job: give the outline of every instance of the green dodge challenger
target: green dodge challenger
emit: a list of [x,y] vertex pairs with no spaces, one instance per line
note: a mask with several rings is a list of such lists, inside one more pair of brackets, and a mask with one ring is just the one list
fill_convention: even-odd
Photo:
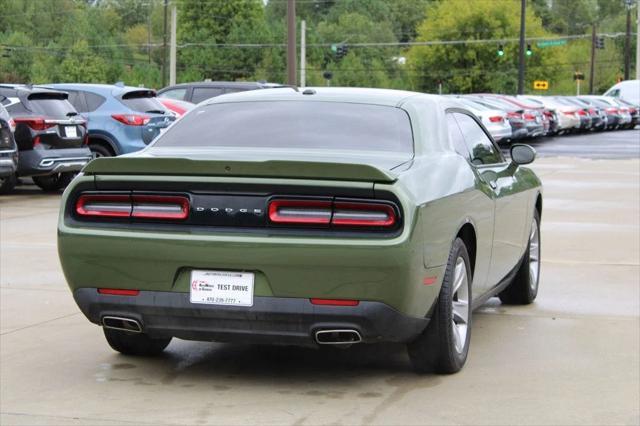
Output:
[[347,345],[388,341],[406,343],[415,370],[454,373],[464,366],[469,348],[473,309],[495,295],[505,303],[530,304],[538,293],[542,187],[533,171],[521,166],[534,160],[535,151],[527,145],[513,145],[507,161],[478,120],[454,99],[394,90],[327,88],[306,89],[282,88],[220,96],[201,104],[178,121],[144,151],[116,158],[101,158],[90,162],[64,193],[58,227],[58,248],[63,270],[77,304],[90,321],[101,325],[110,347],[127,355],[154,355],[164,350],[173,337],[195,340],[311,345]]

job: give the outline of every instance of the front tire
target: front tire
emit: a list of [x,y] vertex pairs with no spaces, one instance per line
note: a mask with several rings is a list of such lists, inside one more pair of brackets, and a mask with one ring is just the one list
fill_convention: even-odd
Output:
[[105,337],[110,347],[116,351],[126,355],[141,356],[156,356],[163,352],[165,348],[169,345],[171,338],[152,338],[143,333],[134,333],[107,328],[103,328]]
[[46,192],[54,192],[64,189],[73,179],[76,173],[68,172],[66,173],[59,173],[50,175],[42,176],[33,176],[32,178],[35,184],[39,187]]
[[17,178],[16,178],[15,174],[11,174],[11,175],[0,178],[0,194],[6,194],[12,191],[14,188],[17,182]]
[[540,270],[540,216],[536,209],[532,222],[529,238],[529,243],[521,264],[512,282],[499,295],[501,302],[505,304],[524,305],[532,303],[535,299],[538,293]]
[[450,252],[440,293],[430,321],[427,327],[419,337],[408,345],[408,351],[410,359],[415,370],[420,373],[433,372],[443,374],[450,374],[458,372],[465,364],[468,353],[470,341],[472,312],[471,307],[471,285],[472,279],[469,256],[465,244],[460,238],[456,238]]

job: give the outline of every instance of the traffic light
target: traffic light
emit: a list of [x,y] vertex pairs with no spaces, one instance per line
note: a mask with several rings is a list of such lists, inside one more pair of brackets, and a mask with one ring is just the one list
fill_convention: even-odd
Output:
[[337,59],[342,59],[348,52],[348,46],[345,44],[341,44],[337,46],[337,50],[336,53]]
[[533,54],[531,46],[531,44],[527,44],[527,48],[526,53],[527,56],[531,56]]
[[497,51],[497,55],[501,57],[504,56],[504,48],[502,44],[500,45],[499,46]]
[[604,49],[605,47],[605,41],[604,37],[597,37],[595,40],[595,47],[598,49]]
[[331,50],[334,54],[338,60],[343,58],[348,52],[348,45],[340,43],[341,44],[332,44],[331,46]]

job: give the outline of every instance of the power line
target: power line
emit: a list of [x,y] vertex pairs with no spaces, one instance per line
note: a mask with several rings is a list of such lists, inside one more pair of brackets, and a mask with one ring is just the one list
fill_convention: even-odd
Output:
[[[518,38],[504,38],[500,39],[480,39],[458,40],[445,40],[402,42],[370,42],[348,43],[349,47],[361,48],[372,47],[400,47],[423,46],[450,45],[481,44],[496,44],[514,42],[519,42]],[[188,42],[176,45],[178,48],[201,47],[242,48],[285,48],[287,43],[226,43],[204,42]],[[87,45],[88,48],[92,48],[145,47],[161,47],[164,43],[117,43],[115,44]],[[2,47],[20,50],[65,50],[74,48],[76,46],[30,46],[2,45]],[[562,40],[573,40],[586,39],[592,36],[585,34],[583,35],[574,35],[558,37],[531,37],[524,39],[528,42]],[[306,47],[327,48],[340,42],[327,43],[307,43]],[[613,38],[626,37],[625,33],[619,32],[617,33],[602,33],[597,35],[602,37]]]

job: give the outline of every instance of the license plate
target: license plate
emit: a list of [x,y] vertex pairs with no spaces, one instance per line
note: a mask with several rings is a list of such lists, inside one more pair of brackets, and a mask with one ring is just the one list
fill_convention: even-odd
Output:
[[190,298],[191,303],[220,305],[233,306],[253,306],[254,273],[245,272],[223,271],[206,270],[192,270],[191,275]]
[[66,126],[65,129],[65,133],[66,137],[71,138],[76,138],[77,136],[77,128],[74,126]]

